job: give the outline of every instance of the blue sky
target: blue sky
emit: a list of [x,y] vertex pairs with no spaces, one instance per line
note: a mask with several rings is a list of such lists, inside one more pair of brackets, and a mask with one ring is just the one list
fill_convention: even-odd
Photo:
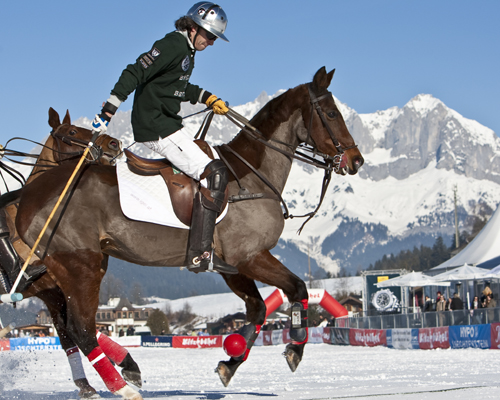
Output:
[[[500,2],[491,0],[477,1],[388,1],[295,1],[250,1],[220,0],[229,20],[226,35],[231,42],[217,41],[214,46],[197,54],[196,65],[191,81],[235,105],[252,101],[264,90],[269,94],[309,81],[319,68],[337,69],[331,88],[335,96],[359,113],[369,113],[395,106],[401,107],[419,93],[430,93],[466,117],[476,120],[500,134],[500,85],[499,81],[500,35]],[[190,8],[192,1],[147,0],[143,1],[17,1],[3,2],[0,29],[0,118],[2,122],[0,145],[16,135],[40,141],[48,132],[48,108],[53,107],[62,115],[68,108],[74,120],[84,115],[90,118],[97,113],[125,66],[151,47],[153,42],[173,30],[173,22]],[[29,150],[33,145],[14,144],[17,149]],[[130,110],[132,97],[119,110]]]

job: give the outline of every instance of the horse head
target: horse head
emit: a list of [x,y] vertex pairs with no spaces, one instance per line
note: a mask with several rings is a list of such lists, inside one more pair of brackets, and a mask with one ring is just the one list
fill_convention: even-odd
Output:
[[324,66],[315,73],[312,83],[300,86],[296,89],[303,92],[301,98],[308,98],[310,102],[303,102],[302,109],[302,114],[306,131],[303,130],[299,139],[306,144],[311,146],[318,152],[334,160],[337,164],[336,172],[344,175],[346,172],[352,175],[356,174],[364,162],[363,158],[347,128],[344,119],[337,106],[332,95],[328,90],[335,71],[335,69],[327,73]]
[[[68,109],[61,124],[59,115],[53,108],[49,108],[49,124],[52,129],[51,135],[52,139],[52,147],[47,142],[47,146],[52,148],[54,161],[58,163],[81,156],[85,147],[87,146],[92,137],[92,132],[88,129],[72,125]],[[103,153],[98,162],[103,165],[115,165],[116,159],[122,157],[122,145],[121,141],[105,134],[98,136],[95,144],[102,148]]]

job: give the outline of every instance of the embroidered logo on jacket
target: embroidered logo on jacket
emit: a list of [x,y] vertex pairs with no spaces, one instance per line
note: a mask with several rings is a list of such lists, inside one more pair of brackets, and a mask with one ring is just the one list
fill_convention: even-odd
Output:
[[190,61],[189,56],[186,56],[183,60],[181,64],[181,66],[183,71],[187,71],[188,70],[190,65]]

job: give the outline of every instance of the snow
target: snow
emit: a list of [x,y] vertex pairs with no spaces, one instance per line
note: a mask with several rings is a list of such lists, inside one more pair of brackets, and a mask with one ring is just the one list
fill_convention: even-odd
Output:
[[[460,350],[397,350],[384,347],[347,347],[324,344],[308,344],[305,349],[303,359],[295,373],[291,373],[283,357],[284,345],[260,347],[253,348],[247,361],[239,368],[228,387],[224,388],[214,370],[219,361],[228,359],[222,349],[199,349],[129,348],[130,353],[142,370],[143,385],[140,392],[145,400],[248,399],[271,398],[292,400],[299,399],[370,399],[374,397],[381,400],[405,399],[410,400],[447,400],[498,399],[500,395],[498,375],[500,360],[495,350],[466,349]],[[64,351],[17,352],[0,352],[0,397],[4,400],[60,400],[77,399],[77,391],[72,381],[68,363]],[[88,362],[83,360],[84,368],[89,381],[103,398],[118,398],[107,391],[101,380]]]

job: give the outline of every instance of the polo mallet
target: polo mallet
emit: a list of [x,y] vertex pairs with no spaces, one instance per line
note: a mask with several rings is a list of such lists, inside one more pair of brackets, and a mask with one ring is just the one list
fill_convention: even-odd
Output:
[[23,299],[22,293],[15,293],[23,274],[24,274],[33,255],[47,228],[59,206],[66,194],[71,184],[92,147],[100,132],[93,131],[93,135],[84,152],[57,201],[45,224],[42,229],[29,254],[25,261],[23,266],[9,294],[7,294],[0,296],[0,300],[3,302],[15,302]]

